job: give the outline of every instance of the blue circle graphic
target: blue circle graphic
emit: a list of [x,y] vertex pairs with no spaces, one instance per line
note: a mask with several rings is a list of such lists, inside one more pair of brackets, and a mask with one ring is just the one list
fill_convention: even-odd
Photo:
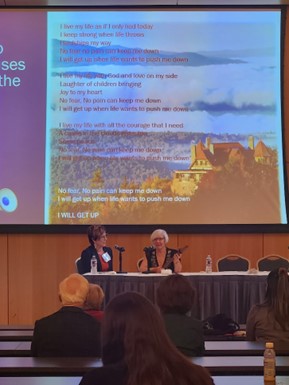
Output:
[[15,211],[18,205],[18,201],[16,196],[14,192],[11,189],[7,188],[2,188],[4,189],[0,189],[0,211],[3,210],[6,212],[10,213]]
[[8,206],[9,204],[9,199],[7,197],[3,197],[2,200],[3,205]]

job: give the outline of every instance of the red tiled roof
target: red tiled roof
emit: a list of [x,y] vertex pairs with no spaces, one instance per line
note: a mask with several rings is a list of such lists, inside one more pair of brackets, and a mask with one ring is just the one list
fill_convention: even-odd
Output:
[[254,155],[256,157],[270,157],[271,155],[270,151],[268,149],[264,143],[260,140],[257,144],[255,148]]
[[196,146],[196,159],[201,160],[207,160],[207,155],[206,157],[204,150],[205,150],[205,146],[204,145],[200,140]]
[[244,147],[239,143],[237,142],[229,142],[227,143],[215,143],[214,146],[215,149],[231,149],[235,148],[234,149],[238,148],[240,149]]

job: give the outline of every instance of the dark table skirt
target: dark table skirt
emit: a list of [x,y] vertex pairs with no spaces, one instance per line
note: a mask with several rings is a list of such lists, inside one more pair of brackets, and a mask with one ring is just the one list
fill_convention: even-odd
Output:
[[[245,324],[246,320],[247,314],[252,305],[263,301],[266,288],[266,274],[242,274],[233,273],[193,274],[185,273],[185,275],[196,290],[196,303],[194,309],[194,315],[201,319],[205,319],[210,316],[220,313],[224,313],[240,324]],[[135,291],[143,294],[154,303],[156,302],[156,291],[160,281],[166,277],[160,274],[132,274],[109,274],[85,275],[89,282],[99,284],[103,289],[105,293],[105,304],[119,293],[130,291]]]

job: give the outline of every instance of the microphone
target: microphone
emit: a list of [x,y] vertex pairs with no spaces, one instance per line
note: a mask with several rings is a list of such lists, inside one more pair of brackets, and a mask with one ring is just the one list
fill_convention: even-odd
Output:
[[114,248],[120,252],[124,252],[125,250],[125,248],[117,245],[113,246],[116,247]]
[[146,247],[142,250],[145,252],[150,252],[154,250],[154,247],[152,246],[148,246],[150,247]]

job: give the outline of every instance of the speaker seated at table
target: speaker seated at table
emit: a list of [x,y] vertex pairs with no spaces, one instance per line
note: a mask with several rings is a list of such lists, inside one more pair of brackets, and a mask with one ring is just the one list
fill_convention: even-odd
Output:
[[231,254],[222,258],[217,261],[217,269],[219,272],[224,271],[248,271],[250,267],[250,261],[247,259],[239,255],[235,254]]
[[257,261],[257,267],[259,271],[271,271],[278,268],[283,267],[288,269],[289,267],[289,261],[285,258],[279,255],[272,254],[266,256],[262,258]]

